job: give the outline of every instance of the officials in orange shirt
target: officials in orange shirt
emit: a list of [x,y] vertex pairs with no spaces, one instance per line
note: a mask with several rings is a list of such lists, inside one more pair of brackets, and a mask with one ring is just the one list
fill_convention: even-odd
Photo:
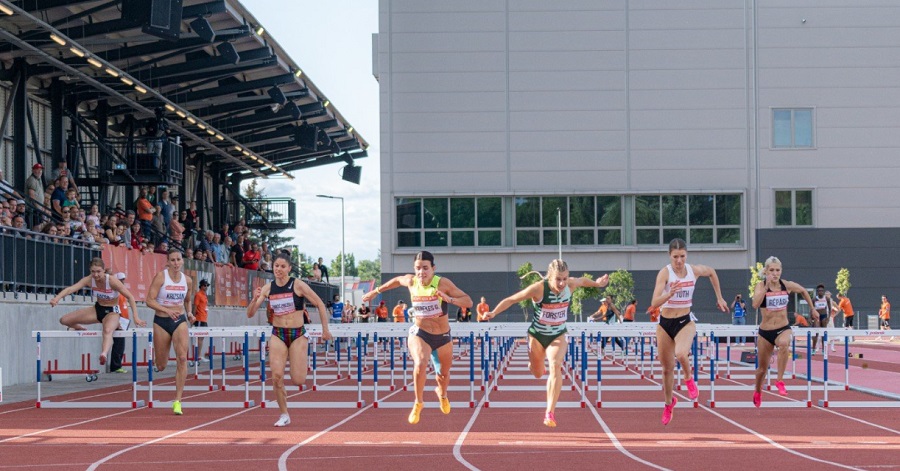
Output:
[[378,306],[375,311],[377,319],[377,322],[388,322],[388,310],[386,306],[384,301],[382,300]]
[[881,328],[885,330],[890,329],[890,312],[891,306],[886,296],[882,294],[882,302],[881,307],[879,313],[879,318],[881,322]]
[[477,314],[477,322],[488,322],[490,319],[485,316],[486,313],[490,311],[490,307],[486,302],[485,297],[480,297],[480,303],[476,306]]
[[843,311],[844,327],[849,328],[853,328],[854,313],[852,305],[848,297],[838,292],[837,297],[839,301],[836,307],[832,308],[836,311],[838,310]]
[[403,300],[399,300],[396,306],[394,307],[392,313],[394,323],[400,323],[405,322],[405,313],[406,305]]
[[[195,321],[193,324],[194,327],[208,327],[208,297],[206,291],[209,283],[205,278],[199,281],[199,287],[194,298],[194,313]],[[200,361],[207,361],[206,355],[204,353],[203,347],[204,337],[198,337],[198,348]]]
[[624,312],[623,318],[623,322],[635,322],[634,316],[635,316],[637,300],[633,299],[626,308]]

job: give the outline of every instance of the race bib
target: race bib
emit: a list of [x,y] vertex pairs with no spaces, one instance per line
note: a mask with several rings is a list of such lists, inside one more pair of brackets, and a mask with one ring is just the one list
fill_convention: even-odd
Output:
[[569,303],[558,303],[550,304],[544,303],[541,307],[541,313],[538,322],[545,325],[560,325],[566,322]]
[[440,303],[440,298],[436,296],[412,296],[412,306],[415,316],[421,318],[428,318],[441,316],[443,314]]

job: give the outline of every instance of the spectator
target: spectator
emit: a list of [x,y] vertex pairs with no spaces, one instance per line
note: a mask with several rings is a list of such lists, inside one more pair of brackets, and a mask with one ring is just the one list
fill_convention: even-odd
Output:
[[218,234],[220,235],[221,239],[221,240],[225,240],[226,238],[231,236],[231,234],[230,227],[228,223],[223,223],[221,229]]
[[67,181],[67,177],[63,176],[56,180],[54,189],[51,196],[51,203],[54,214],[61,217],[62,207],[66,199]]
[[21,215],[17,215],[13,217],[13,223],[12,227],[19,230],[15,231],[16,235],[20,237],[31,238],[31,235],[21,232],[28,229],[25,224],[25,220]]
[[203,226],[200,219],[200,215],[197,210],[197,205],[196,201],[191,201],[188,209],[186,213],[185,227],[187,232],[192,236],[199,233]]
[[807,319],[802,314],[794,312],[794,316],[795,320],[794,324],[792,324],[793,326],[804,327],[809,327],[809,323]]
[[485,322],[489,321],[489,318],[485,317],[485,314],[490,311],[490,308],[486,301],[485,297],[480,297],[480,303],[476,306],[477,318],[477,322]]
[[403,300],[399,300],[397,304],[392,311],[393,321],[396,323],[405,322],[405,315],[406,305]]
[[258,246],[256,243],[252,243],[250,249],[244,253],[243,258],[243,268],[254,271],[259,269],[260,255],[258,250]]
[[203,237],[198,237],[198,240],[195,246],[195,250],[203,251],[209,254],[212,249],[212,245],[214,236],[214,232],[210,230],[206,230]]
[[54,169],[52,173],[52,177],[54,181],[58,181],[62,177],[66,178],[65,189],[74,189],[77,193],[78,189],[74,177],[67,167],[67,162],[65,158],[57,162],[57,168]]
[[358,308],[358,322],[362,323],[366,323],[370,322],[371,314],[371,310],[369,306],[364,304]]
[[268,253],[263,253],[262,258],[260,262],[260,271],[273,272],[273,256],[271,252],[266,252]]
[[157,244],[153,252],[155,253],[162,254],[167,254],[169,249],[168,244],[164,241],[162,241],[158,244]]
[[126,212],[123,207],[123,205],[121,202],[117,202],[114,207],[113,212],[116,216],[120,218],[124,218],[126,216]]
[[111,215],[107,220],[106,224],[104,227],[104,235],[110,244],[116,245],[115,242],[117,238],[117,231],[118,219],[116,215]]
[[240,234],[231,248],[230,257],[230,263],[234,266],[238,268],[243,267],[243,262],[244,252],[243,248],[244,236]]
[[[881,299],[882,301],[881,306],[879,311],[880,327],[883,330],[890,330],[890,314],[891,306],[886,295],[882,295]],[[890,338],[893,340],[894,336]]]
[[344,307],[342,319],[342,323],[352,323],[354,320],[355,306],[351,305],[345,298],[344,303]]
[[125,224],[125,231],[124,236],[126,241],[131,241],[131,228],[135,223],[136,219],[135,212],[131,210],[127,210],[123,219],[120,218],[120,224]]
[[185,229],[181,222],[177,218],[173,218],[168,226],[169,230],[169,238],[173,247],[183,248],[183,241],[184,233]]
[[195,259],[193,249],[189,248],[185,248],[184,254],[183,258],[186,260],[191,259]]
[[130,243],[129,244],[130,248],[140,250],[142,241],[144,238],[142,228],[139,223],[135,222],[131,227],[130,233],[132,238],[126,240]]
[[97,204],[93,204],[91,207],[90,212],[86,217],[85,221],[89,228],[92,226],[96,228],[101,228],[101,216],[99,212],[99,208]]
[[[741,294],[737,294],[732,304],[733,318],[733,325],[746,325],[746,305]],[[743,346],[746,340],[744,336],[738,336],[736,342],[737,340],[738,345]]]
[[66,199],[62,202],[61,206],[64,208],[70,207],[74,207],[78,208],[80,205],[78,199],[77,191],[73,188],[69,188],[66,192]]
[[456,319],[457,322],[469,322],[470,316],[468,308],[461,306],[457,308]]
[[44,188],[43,180],[42,176],[43,172],[43,166],[39,163],[35,163],[32,168],[32,173],[26,180],[26,195],[36,204],[42,203],[42,195]]
[[147,148],[149,153],[158,157],[162,155],[164,145],[167,139],[167,135],[169,130],[169,126],[165,116],[165,109],[157,106],[154,110],[154,117],[148,120],[145,126],[147,141]]
[[157,187],[154,185],[150,185],[147,189],[147,198],[150,203],[155,207],[158,203],[157,196]]
[[321,282],[322,280],[322,273],[320,267],[318,263],[313,263],[312,270],[312,280],[315,281]]
[[139,220],[142,232],[148,235],[151,231],[153,215],[155,211],[152,204],[147,198],[147,189],[141,188],[139,196],[136,202],[137,219]]
[[155,243],[158,243],[166,240],[166,227],[162,212],[161,206],[157,205],[151,219],[151,225],[153,229],[151,240]]
[[164,226],[169,227],[173,218],[173,215],[175,211],[175,205],[171,202],[169,193],[167,188],[162,188],[158,204],[161,208],[162,216],[164,220]]
[[321,271],[321,273],[320,280],[324,279],[327,283],[330,283],[329,273],[328,272],[328,268],[324,265],[322,257],[319,257],[318,262],[319,267]]
[[217,233],[214,233],[212,247],[215,258],[215,262],[218,264],[224,264],[228,262],[229,252],[225,245],[221,240],[221,235]]
[[341,323],[343,319],[344,307],[344,303],[340,302],[339,295],[335,294],[334,296],[334,300],[332,304],[332,312],[331,323]]
[[[208,299],[206,291],[210,283],[205,278],[199,281],[199,286],[194,298],[194,313],[195,321],[193,324],[194,327],[208,327]],[[198,350],[200,354],[199,360],[205,362],[209,360],[204,353],[203,346],[203,338],[202,336],[198,338]]]
[[381,300],[379,304],[375,311],[377,322],[388,322],[388,310],[385,304],[385,301]]

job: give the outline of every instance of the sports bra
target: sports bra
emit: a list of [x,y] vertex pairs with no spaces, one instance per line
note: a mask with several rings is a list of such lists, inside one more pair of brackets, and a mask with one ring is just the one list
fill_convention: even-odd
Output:
[[781,290],[777,291],[771,291],[767,286],[765,298],[765,307],[768,312],[785,311],[787,310],[789,299],[789,294],[783,281],[779,280]]
[[284,286],[278,286],[274,279],[271,283],[269,297],[269,305],[272,310],[274,316],[281,316],[289,314],[293,312],[303,310],[305,306],[305,299],[300,296],[296,296],[293,285],[296,278],[290,277],[288,281]]

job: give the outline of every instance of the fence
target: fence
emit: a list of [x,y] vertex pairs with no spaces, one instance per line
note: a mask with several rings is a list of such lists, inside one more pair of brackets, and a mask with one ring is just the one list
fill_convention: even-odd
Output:
[[12,293],[15,298],[21,293],[47,294],[54,293],[73,284],[87,274],[91,258],[100,256],[101,252],[96,244],[88,244],[75,239],[56,237],[51,238],[45,234],[24,230],[4,228],[0,238],[0,290],[5,298],[7,293]]

